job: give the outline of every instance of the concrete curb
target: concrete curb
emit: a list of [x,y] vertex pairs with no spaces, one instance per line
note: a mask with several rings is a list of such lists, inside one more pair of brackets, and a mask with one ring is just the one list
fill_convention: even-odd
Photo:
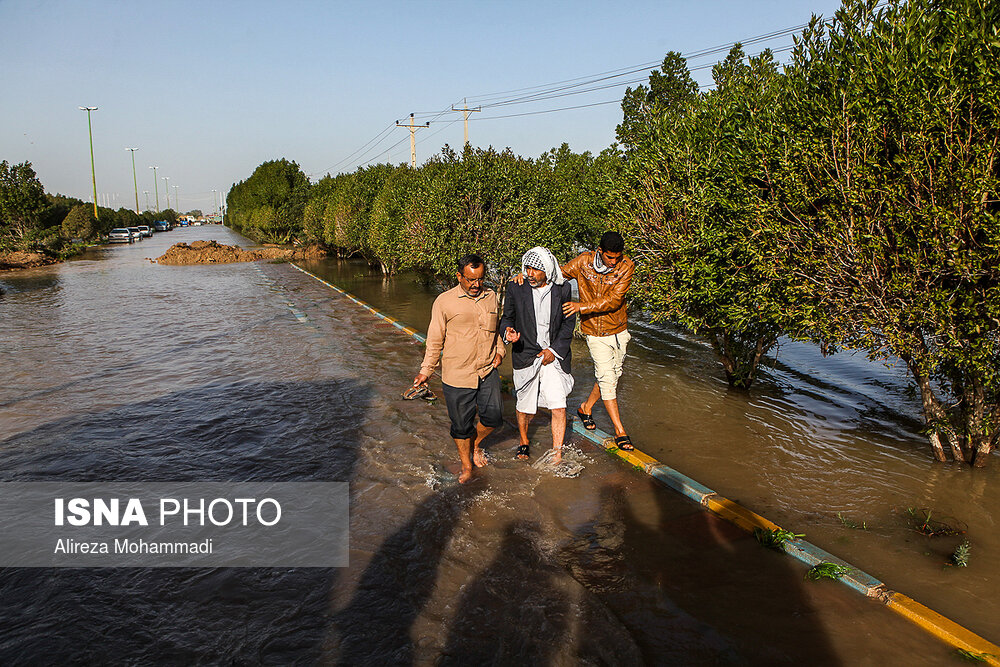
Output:
[[[834,563],[850,569],[837,580],[865,596],[878,600],[897,613],[955,648],[974,654],[985,663],[1000,667],[1000,647],[903,594],[887,589],[883,582],[805,540],[793,539],[783,543],[782,548],[784,552],[811,567],[823,562]],[[749,532],[781,529],[778,525],[714,491],[639,450],[624,451],[615,446],[613,436],[599,429],[590,431],[584,428],[578,419],[573,419],[571,427],[572,431],[601,447],[634,468],[647,474],[665,486],[689,498],[715,514]],[[427,339],[415,330],[382,313],[340,288],[291,263],[294,268],[314,278],[420,342],[425,343]]]

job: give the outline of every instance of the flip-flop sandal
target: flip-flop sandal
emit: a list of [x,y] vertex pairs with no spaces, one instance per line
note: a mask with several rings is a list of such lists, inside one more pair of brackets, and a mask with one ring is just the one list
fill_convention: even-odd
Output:
[[419,398],[425,398],[429,393],[432,398],[428,399],[429,400],[436,398],[427,386],[426,384],[412,386],[407,389],[401,395],[404,400],[413,400]]
[[521,460],[530,458],[530,449],[529,444],[523,444],[518,446],[517,450],[516,459]]
[[596,430],[596,424],[592,417],[592,414],[587,414],[578,409],[577,414],[583,425],[585,429],[590,430]]
[[615,437],[614,442],[617,447],[621,450],[626,451],[632,451],[635,449],[631,442],[630,437],[627,435]]

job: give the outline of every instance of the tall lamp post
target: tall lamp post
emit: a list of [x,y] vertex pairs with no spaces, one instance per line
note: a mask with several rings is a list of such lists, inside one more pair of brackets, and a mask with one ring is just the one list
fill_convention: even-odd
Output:
[[143,192],[145,196],[145,210],[148,211],[150,207],[149,206],[149,201],[148,196],[149,192],[147,191],[143,191]]
[[218,189],[212,189],[213,195],[213,202],[215,206],[214,214],[213,216],[217,222],[219,209],[218,200]]
[[140,212],[139,209],[139,205],[137,185],[137,178],[136,174],[135,165],[134,152],[139,148],[126,148],[124,149],[131,152],[133,171],[134,182],[135,198],[135,209],[137,216]]
[[156,208],[156,212],[159,213],[160,211],[159,207],[158,194],[158,182],[156,174],[157,166],[148,167],[154,171],[154,185]]
[[80,110],[84,110],[87,112],[88,120],[88,125],[90,144],[90,152],[92,171],[93,201],[94,215],[96,220],[98,217],[97,194],[96,187],[96,175],[94,162],[92,134],[91,111],[99,109],[97,107],[79,107]]
[[169,177],[162,177],[163,180],[165,180],[165,192],[167,209],[170,209],[169,190]]
[[179,200],[179,196],[178,192],[179,186],[174,185],[176,186],[171,186],[174,190],[175,198],[174,200],[176,209],[179,214],[180,212]]

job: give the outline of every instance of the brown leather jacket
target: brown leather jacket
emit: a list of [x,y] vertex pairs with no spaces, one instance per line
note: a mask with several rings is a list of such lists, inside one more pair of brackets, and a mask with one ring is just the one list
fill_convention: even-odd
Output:
[[565,277],[577,280],[581,309],[580,314],[582,331],[585,335],[604,336],[620,333],[627,328],[627,308],[625,299],[634,271],[634,263],[625,255],[611,272],[604,274],[597,273],[593,267],[594,251],[585,251],[562,267],[562,272]]

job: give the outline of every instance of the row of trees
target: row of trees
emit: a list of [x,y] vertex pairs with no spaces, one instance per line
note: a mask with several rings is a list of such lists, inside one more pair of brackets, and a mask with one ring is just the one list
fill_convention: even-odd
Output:
[[65,256],[73,252],[74,241],[95,242],[114,228],[152,224],[154,220],[176,221],[176,213],[169,209],[155,214],[149,211],[139,214],[125,208],[115,210],[98,206],[98,218],[94,217],[93,205],[71,197],[47,194],[29,161],[13,165],[4,160],[0,164],[0,252],[19,250],[43,252],[55,256]]
[[520,157],[507,150],[465,148],[460,155],[448,147],[417,169],[380,163],[351,173],[325,177],[311,186],[296,164],[283,159],[262,164],[248,179],[235,185],[227,197],[230,225],[258,241],[285,242],[294,239],[325,244],[344,254],[359,254],[389,275],[404,270],[415,270],[446,278],[454,274],[454,258],[474,248],[489,258],[493,281],[513,266],[527,247],[543,243],[565,256],[577,245],[589,243],[606,225],[609,185],[621,162],[611,149],[596,158],[589,153],[575,154],[565,145],[534,159]]
[[862,349],[874,359],[902,358],[922,397],[927,434],[935,455],[984,465],[1000,434],[1000,116],[1000,4],[983,0],[917,0],[903,1],[848,0],[828,26],[814,20],[797,42],[791,64],[781,70],[768,52],[748,60],[738,47],[714,69],[715,89],[702,95],[693,91],[686,71],[669,55],[659,79],[629,94],[643,105],[642,121],[618,129],[625,150],[623,186],[616,200],[615,216],[629,233],[639,265],[638,292],[658,318],[675,320],[711,337],[734,384],[749,386],[761,355],[781,333],[816,341],[827,350]]
[[626,91],[617,144],[597,156],[573,153],[565,146],[533,160],[490,149],[445,150],[418,169],[381,164],[310,183],[293,162],[267,162],[228,194],[230,220],[258,241],[316,240],[380,264],[387,274],[410,268],[449,277],[454,257],[473,249],[488,255],[496,281],[513,266],[525,248],[543,243],[565,260],[611,225],[623,231],[638,267],[632,295],[653,319],[675,322],[712,340],[732,386],[750,388],[761,360],[781,335],[818,342],[825,351],[863,350],[874,359],[902,358],[922,396],[927,433],[935,455],[983,465],[1000,436],[1000,187],[1000,118],[1000,4],[982,0],[847,0],[829,24],[814,20],[797,41],[790,65],[780,67],[769,52],[749,58],[738,45],[713,70],[715,87],[701,92],[678,53],[670,53],[645,85]]

